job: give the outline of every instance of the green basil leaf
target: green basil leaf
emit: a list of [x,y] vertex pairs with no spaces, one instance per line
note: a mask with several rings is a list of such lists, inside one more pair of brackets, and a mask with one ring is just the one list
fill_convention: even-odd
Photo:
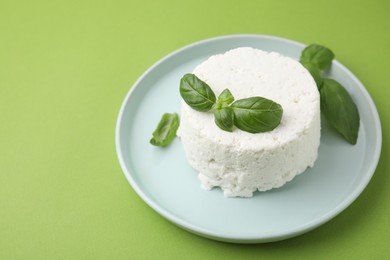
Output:
[[318,89],[319,91],[322,86],[323,82],[323,80],[321,75],[321,71],[315,66],[309,63],[302,63],[303,66],[308,70],[315,81]]
[[334,57],[334,53],[329,49],[323,46],[315,44],[311,44],[304,49],[301,54],[300,61],[303,64],[311,64],[316,67],[320,70],[324,70],[330,68],[332,61]]
[[153,138],[149,141],[152,145],[164,147],[171,143],[175,137],[179,124],[179,118],[177,114],[175,113],[171,114],[167,113],[165,113],[162,117],[156,129],[153,133]]
[[360,119],[357,107],[348,93],[337,81],[330,79],[324,79],[323,86],[320,91],[321,106],[321,110],[324,115],[328,121],[348,142],[352,144],[356,144],[358,135]]
[[225,89],[218,97],[218,101],[217,102],[224,105],[228,105],[232,103],[234,100],[234,98],[232,94],[229,89]]
[[223,107],[225,108],[215,109],[214,112],[215,122],[218,127],[225,131],[231,132],[233,131],[234,121],[234,113],[232,108],[230,107]]
[[185,102],[193,109],[199,111],[206,111],[210,110],[215,103],[216,98],[214,93],[208,85],[208,84],[199,79],[198,77],[193,74],[187,74],[182,77],[180,84],[180,93]]
[[268,99],[260,97],[251,97],[249,98],[241,99],[234,102],[231,106],[233,109],[235,117],[234,120],[234,124],[240,129],[252,133],[257,133],[270,131],[277,127],[280,123],[282,117],[283,111],[281,105]]
[[234,98],[230,90],[226,89],[221,92],[221,93],[218,97],[217,102],[213,105],[212,109],[220,109],[229,106],[234,100]]

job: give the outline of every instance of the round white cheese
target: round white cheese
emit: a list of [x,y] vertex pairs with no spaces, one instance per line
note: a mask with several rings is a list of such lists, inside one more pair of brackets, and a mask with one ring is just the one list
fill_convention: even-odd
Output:
[[244,47],[231,50],[223,54],[213,56],[198,66],[193,73],[208,84],[217,96],[226,88],[231,91],[236,100],[256,96],[260,96],[275,101],[283,107],[283,115],[280,125],[272,131],[263,133],[253,134],[234,128],[232,133],[221,130],[215,123],[213,113],[195,111],[182,100],[181,107],[181,121],[178,133],[184,148],[189,164],[199,172],[199,178],[204,188],[208,190],[218,185],[227,197],[251,197],[256,190],[265,191],[274,188],[280,187],[304,171],[308,167],[312,167],[317,157],[317,152],[320,141],[320,103],[319,94],[315,83],[309,72],[298,62],[292,59],[273,52],[268,52],[248,47]]

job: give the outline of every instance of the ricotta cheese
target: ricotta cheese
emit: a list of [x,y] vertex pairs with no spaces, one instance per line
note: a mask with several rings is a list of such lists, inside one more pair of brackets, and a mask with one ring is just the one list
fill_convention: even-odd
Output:
[[222,54],[212,56],[207,60],[194,69],[194,74],[209,85],[217,96],[226,88],[231,91],[236,100],[256,96],[267,98],[279,103],[283,109],[283,115],[280,125],[272,131],[263,133],[253,134],[234,128],[232,133],[223,131],[215,124],[212,112],[199,112],[192,109],[182,99],[181,104],[181,121],[178,133],[185,151],[189,164],[198,171],[202,187],[208,190],[216,186],[221,188],[227,197],[251,197],[256,190],[263,191],[280,187],[304,171],[308,167],[312,167],[317,157],[317,153],[320,141],[320,103],[319,94],[315,83],[309,72],[297,61],[274,52],[267,52],[257,49],[246,47],[234,49]]

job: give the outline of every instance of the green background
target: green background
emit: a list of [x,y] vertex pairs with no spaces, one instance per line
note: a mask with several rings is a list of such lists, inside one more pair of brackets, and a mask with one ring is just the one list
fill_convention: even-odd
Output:
[[[312,257],[316,258],[371,259],[388,256],[390,252],[390,208],[389,141],[388,137],[390,108],[388,79],[390,64],[390,1],[213,1],[209,0],[191,1],[17,1],[0,0],[0,259],[201,259],[251,259],[265,257],[271,259]],[[364,84],[375,102],[381,118],[383,134],[383,145],[381,159],[371,182],[359,198],[341,214],[326,224],[302,236],[281,242],[253,245],[237,245],[213,241],[189,233],[175,226],[158,215],[139,198],[127,182],[119,166],[114,145],[116,118],[125,95],[139,76],[156,61],[176,49],[196,41],[221,35],[242,33],[265,34],[283,37],[309,44],[315,42],[328,46],[336,53],[337,59],[349,68]]]

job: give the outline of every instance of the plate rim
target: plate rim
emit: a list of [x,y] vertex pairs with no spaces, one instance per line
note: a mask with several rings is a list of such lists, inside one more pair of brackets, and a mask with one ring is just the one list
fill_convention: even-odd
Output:
[[115,139],[116,151],[121,168],[127,180],[137,194],[146,204],[166,219],[188,231],[209,238],[227,242],[242,243],[256,243],[276,241],[293,237],[307,232],[325,223],[335,217],[354,202],[367,186],[376,170],[380,157],[382,146],[382,130],[379,115],[375,105],[370,95],[367,90],[357,77],[346,67],[336,60],[333,60],[353,82],[355,82],[368,104],[373,116],[373,121],[375,122],[376,146],[373,156],[373,161],[369,168],[357,187],[334,208],[323,215],[303,224],[287,230],[278,232],[255,235],[223,234],[206,229],[195,225],[178,217],[161,207],[146,195],[133,178],[126,166],[120,145],[120,138],[121,134],[120,129],[126,105],[135,90],[141,81],[154,69],[167,60],[184,51],[194,47],[216,41],[220,41],[237,38],[256,38],[260,40],[268,39],[295,45],[302,48],[306,46],[305,44],[292,40],[276,36],[259,34],[232,34],[204,39],[184,46],[164,56],[147,69],[134,83],[131,87],[122,103],[116,122]]

